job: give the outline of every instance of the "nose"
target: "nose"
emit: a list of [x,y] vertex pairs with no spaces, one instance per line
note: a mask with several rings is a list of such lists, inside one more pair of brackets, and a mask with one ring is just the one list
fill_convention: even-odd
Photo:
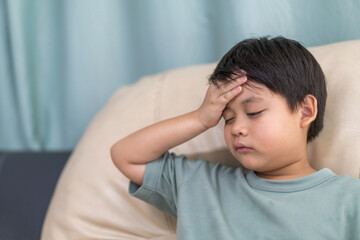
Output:
[[248,128],[245,121],[242,119],[237,118],[233,124],[232,126],[231,133],[235,136],[244,136],[244,137],[248,135]]

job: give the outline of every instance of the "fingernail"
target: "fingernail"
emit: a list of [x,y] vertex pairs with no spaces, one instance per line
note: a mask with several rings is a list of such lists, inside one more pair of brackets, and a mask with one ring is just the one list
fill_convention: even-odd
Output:
[[237,81],[240,82],[244,81],[246,77],[247,76],[242,76],[238,78]]
[[246,75],[246,71],[242,69],[239,70],[239,71],[242,75]]

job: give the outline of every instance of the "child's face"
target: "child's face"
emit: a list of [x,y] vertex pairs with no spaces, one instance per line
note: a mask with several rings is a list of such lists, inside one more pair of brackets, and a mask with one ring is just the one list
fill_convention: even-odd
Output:
[[278,94],[273,93],[264,85],[252,82],[251,84],[257,88],[249,86],[246,82],[241,93],[229,103],[223,113],[223,116],[226,122],[224,131],[226,143],[233,156],[241,162],[244,167],[259,172],[270,172],[278,170],[300,161],[307,160],[306,149],[306,133],[307,129],[301,128],[300,124],[301,118],[301,111],[291,112],[285,98]]

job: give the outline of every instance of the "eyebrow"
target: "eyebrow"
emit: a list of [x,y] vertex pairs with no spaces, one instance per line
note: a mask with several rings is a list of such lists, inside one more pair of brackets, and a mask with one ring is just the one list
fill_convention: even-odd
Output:
[[263,98],[259,97],[252,96],[242,101],[241,104],[243,104],[243,105],[248,103],[261,101],[264,100]]
[[[251,96],[251,97],[245,99],[240,103],[243,105],[250,103],[255,102],[263,101],[264,99],[260,97]],[[230,109],[227,105],[223,111],[230,110]]]

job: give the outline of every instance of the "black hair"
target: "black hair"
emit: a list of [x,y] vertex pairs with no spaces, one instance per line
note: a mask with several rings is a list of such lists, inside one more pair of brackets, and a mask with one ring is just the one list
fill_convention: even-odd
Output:
[[309,128],[307,138],[308,142],[316,137],[323,127],[323,120],[327,95],[325,77],[323,72],[319,64],[311,53],[303,46],[299,42],[279,36],[274,38],[265,37],[248,39],[241,41],[228,51],[219,62],[208,81],[216,85],[219,82],[231,81],[245,72],[249,82],[256,82],[265,85],[268,89],[285,97],[289,107],[292,112],[296,111],[298,106],[303,102],[306,95],[311,94],[317,99],[317,105],[318,111],[316,119],[312,122]]

